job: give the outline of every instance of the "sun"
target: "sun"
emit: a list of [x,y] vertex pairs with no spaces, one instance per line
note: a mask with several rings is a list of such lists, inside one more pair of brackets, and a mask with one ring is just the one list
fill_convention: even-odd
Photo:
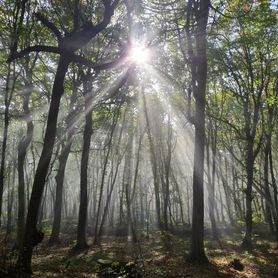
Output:
[[140,65],[148,63],[150,59],[150,51],[147,47],[141,46],[132,46],[129,53],[129,60],[132,62]]

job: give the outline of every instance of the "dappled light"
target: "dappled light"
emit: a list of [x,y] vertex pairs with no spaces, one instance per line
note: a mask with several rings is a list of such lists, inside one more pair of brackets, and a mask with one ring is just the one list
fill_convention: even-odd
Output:
[[181,1],[129,0],[81,1],[77,0],[57,1],[4,1],[0,9],[1,26],[0,107],[0,278],[35,277],[223,277],[276,277],[278,273],[277,262],[278,217],[277,146],[278,131],[277,26],[278,6],[272,1],[258,1],[252,4],[245,0],[222,3],[206,0]]

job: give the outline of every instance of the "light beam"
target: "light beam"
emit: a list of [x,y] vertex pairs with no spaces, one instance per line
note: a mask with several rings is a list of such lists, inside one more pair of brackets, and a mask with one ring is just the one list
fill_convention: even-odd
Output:
[[130,61],[139,65],[145,64],[149,62],[150,58],[150,50],[147,48],[143,46],[132,46],[130,50],[129,57],[129,59]]

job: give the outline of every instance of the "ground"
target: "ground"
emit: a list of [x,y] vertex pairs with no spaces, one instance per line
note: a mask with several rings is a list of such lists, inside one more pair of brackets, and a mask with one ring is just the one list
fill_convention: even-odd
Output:
[[[125,237],[104,237],[101,244],[97,246],[92,246],[85,252],[76,254],[71,251],[76,241],[65,236],[61,245],[52,247],[47,247],[47,239],[34,250],[33,263],[33,277],[109,277],[142,277],[255,277],[278,277],[278,269],[276,265],[278,261],[278,251],[276,243],[274,241],[254,235],[254,248],[251,253],[245,252],[240,248],[242,234],[222,236],[220,241],[215,241],[209,238],[205,242],[206,253],[210,261],[210,265],[197,266],[186,263],[186,256],[189,249],[189,238],[173,235],[169,233],[156,231],[151,234],[149,238],[142,237],[139,243],[134,243],[127,241]],[[242,271],[236,270],[232,263],[235,259],[239,259],[244,268]],[[89,244],[92,240],[93,239],[89,239]]]

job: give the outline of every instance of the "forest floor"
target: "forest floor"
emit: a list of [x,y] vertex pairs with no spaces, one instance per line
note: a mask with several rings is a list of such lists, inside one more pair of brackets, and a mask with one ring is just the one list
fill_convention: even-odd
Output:
[[[169,233],[156,231],[152,233],[149,239],[144,238],[138,243],[133,243],[126,240],[126,237],[106,237],[102,238],[102,243],[96,246],[91,246],[86,252],[78,253],[73,253],[72,248],[76,242],[68,237],[64,238],[62,243],[58,246],[48,247],[46,238],[39,247],[35,248],[32,262],[33,270],[33,277],[129,277],[278,277],[278,251],[277,244],[273,241],[254,236],[254,247],[252,253],[244,252],[240,247],[242,235],[224,236],[223,234],[220,241],[206,240],[205,245],[206,253],[211,264],[200,266],[193,265],[186,262],[186,256],[189,249],[189,238],[175,236]],[[232,263],[235,259],[239,259],[244,268],[240,271],[235,269]]]

